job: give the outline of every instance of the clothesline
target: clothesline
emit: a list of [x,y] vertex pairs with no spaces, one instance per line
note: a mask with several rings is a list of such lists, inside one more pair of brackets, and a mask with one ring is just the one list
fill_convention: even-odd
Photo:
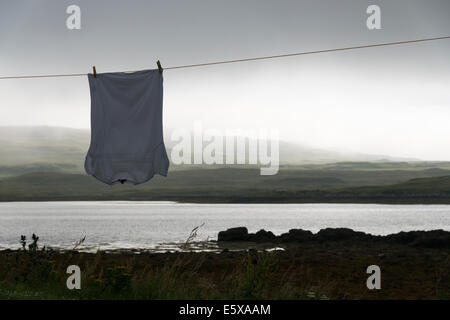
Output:
[[[212,62],[195,64],[184,65],[168,67],[164,67],[163,70],[167,70],[187,68],[200,67],[212,65],[226,64],[260,60],[272,59],[314,54],[334,52],[377,47],[398,45],[431,41],[450,39],[450,36],[444,36],[440,37],[428,38],[421,39],[402,41],[383,43],[337,48],[321,50],[293,53],[258,57],[229,60]],[[78,73],[74,74],[60,74],[38,75],[9,76],[0,77],[0,80],[11,79],[41,78],[60,77],[66,77],[87,76],[87,73]],[[131,71],[120,71],[127,73],[136,72],[142,70],[133,70]]]

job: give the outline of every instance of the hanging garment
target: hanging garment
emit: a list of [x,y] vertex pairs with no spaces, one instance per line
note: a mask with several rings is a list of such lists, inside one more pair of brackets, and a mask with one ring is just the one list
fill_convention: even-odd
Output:
[[85,169],[88,174],[107,184],[125,183],[138,184],[148,181],[156,174],[167,176],[169,162],[163,139],[162,116],[163,88],[163,78],[159,70],[144,70],[132,73],[123,73],[119,72],[111,73],[89,74],[88,76],[91,99],[91,143],[85,161]]

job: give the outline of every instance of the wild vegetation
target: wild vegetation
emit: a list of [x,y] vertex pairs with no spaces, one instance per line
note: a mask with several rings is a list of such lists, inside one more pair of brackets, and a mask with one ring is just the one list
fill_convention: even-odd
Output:
[[[0,299],[450,299],[450,252],[446,249],[439,250],[381,243],[361,245],[336,241],[321,243],[298,243],[282,251],[259,251],[252,249],[234,251],[225,248],[219,253],[204,252],[152,253],[148,252],[84,253],[73,250],[59,251],[39,247],[39,237],[34,236],[29,244],[25,236],[21,238],[22,249],[0,251]],[[382,290],[367,290],[367,267],[374,264],[379,265],[382,271]],[[78,265],[81,270],[81,290],[70,290],[66,288],[67,272],[68,265]]]

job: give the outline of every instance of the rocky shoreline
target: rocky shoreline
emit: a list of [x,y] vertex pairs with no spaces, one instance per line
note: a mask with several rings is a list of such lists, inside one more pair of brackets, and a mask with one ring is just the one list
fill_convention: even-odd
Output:
[[[41,299],[70,299],[79,297],[70,295],[65,288],[67,265],[77,265],[82,269],[84,290],[80,293],[84,299],[121,298],[164,299],[175,297],[181,299],[393,299],[450,299],[450,232],[439,230],[402,232],[385,236],[377,236],[342,228],[321,230],[316,233],[299,229],[293,229],[279,236],[263,230],[250,234],[245,226],[220,232],[217,241],[208,242],[217,246],[217,250],[176,252],[168,251],[161,253],[125,251],[87,253],[78,251],[38,251],[34,253],[23,250],[0,250],[0,284],[8,290],[0,290],[0,299],[27,298],[30,291]],[[381,290],[369,290],[366,286],[368,275],[366,270],[372,264],[381,268]],[[118,284],[125,286],[117,291],[113,291]],[[272,250],[280,247],[284,250]]]
[[285,244],[308,243],[351,242],[357,244],[368,243],[366,244],[374,243],[392,245],[404,245],[421,248],[450,249],[450,232],[442,230],[401,232],[384,236],[374,235],[346,228],[330,228],[322,229],[315,234],[308,230],[296,229],[292,229],[288,232],[277,236],[270,231],[262,229],[255,233],[249,233],[247,227],[235,227],[218,233],[218,243],[238,242],[247,243],[245,242],[262,243]]

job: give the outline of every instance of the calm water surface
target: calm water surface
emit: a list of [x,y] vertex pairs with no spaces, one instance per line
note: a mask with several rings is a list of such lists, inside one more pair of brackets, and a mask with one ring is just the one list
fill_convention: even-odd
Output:
[[219,231],[238,226],[246,226],[251,233],[263,228],[279,234],[294,228],[300,228],[316,232],[325,227],[344,227],[379,235],[394,233],[401,231],[442,229],[450,231],[450,205],[387,205],[365,204],[192,204],[165,202],[12,202],[0,204],[0,248],[16,248],[20,246],[19,240],[22,233],[30,238],[32,233],[36,233],[40,238],[41,245],[63,248],[71,248],[76,241],[86,235],[85,247],[105,250],[123,248],[154,248],[161,244],[184,242],[194,227],[205,223],[199,230],[196,240],[216,239]]

